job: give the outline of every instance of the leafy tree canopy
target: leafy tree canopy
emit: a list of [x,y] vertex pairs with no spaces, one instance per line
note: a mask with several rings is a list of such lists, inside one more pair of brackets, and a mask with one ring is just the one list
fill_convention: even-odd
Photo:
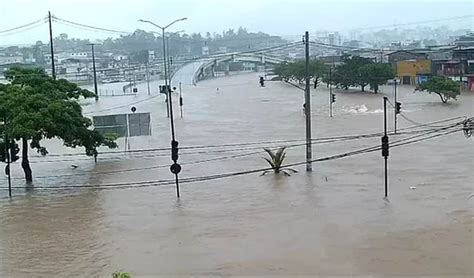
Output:
[[82,109],[77,100],[81,98],[89,98],[94,97],[93,93],[65,80],[54,80],[41,69],[31,69],[13,68],[5,72],[5,77],[11,83],[0,86],[0,117],[6,120],[7,126],[6,132],[10,138],[22,141],[22,164],[27,182],[32,180],[28,157],[28,141],[31,147],[44,155],[48,153],[47,149],[40,144],[43,139],[59,138],[63,141],[65,146],[74,147],[83,146],[87,155],[97,155],[97,147],[102,146],[113,148],[117,146],[112,138],[105,137],[96,131],[91,129],[92,121],[82,115]]
[[448,78],[441,77],[435,76],[428,81],[421,84],[419,86],[415,91],[429,92],[429,94],[434,93],[438,95],[443,103],[447,103],[450,98],[456,100],[458,95],[460,95],[460,87],[458,83]]

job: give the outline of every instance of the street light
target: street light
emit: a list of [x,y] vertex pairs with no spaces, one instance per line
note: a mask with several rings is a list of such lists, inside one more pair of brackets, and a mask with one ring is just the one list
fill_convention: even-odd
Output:
[[[173,110],[171,94],[171,89],[168,90],[168,80],[167,61],[167,56],[165,36],[165,29],[171,26],[177,22],[187,20],[185,16],[184,18],[177,19],[173,21],[167,25],[163,27],[152,22],[148,20],[139,19],[140,22],[148,23],[162,30],[163,55],[163,62],[165,77],[165,87],[167,90],[167,95],[168,101],[167,105],[169,106],[170,115],[171,135],[172,139],[171,141],[172,159],[174,163],[170,168],[171,172],[175,174],[176,187],[177,197],[180,198],[179,188],[179,184],[178,175],[181,170],[181,166],[177,163],[178,157],[177,153],[178,151],[178,143],[175,139],[175,132],[173,114]],[[171,83],[169,85],[171,88]]]

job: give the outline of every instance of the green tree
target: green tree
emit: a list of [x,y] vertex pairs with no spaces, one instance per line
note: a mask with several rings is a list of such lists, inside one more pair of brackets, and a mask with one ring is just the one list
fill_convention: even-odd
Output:
[[63,79],[59,80],[54,80],[45,73],[43,69],[31,69],[13,68],[5,72],[5,77],[11,83],[0,86],[0,117],[6,119],[8,126],[7,132],[9,137],[21,142],[21,149],[22,167],[25,174],[25,178],[28,183],[32,182],[32,172],[28,158],[28,147],[35,149],[44,156],[49,152],[41,144],[42,139],[60,138],[65,146],[74,148],[80,146],[84,147],[86,155],[93,156],[98,154],[97,147],[102,146],[113,148],[117,146],[112,137],[104,136],[97,131],[91,129],[91,120],[82,116],[82,109],[77,100],[81,98],[89,98],[94,97],[93,93]]
[[333,76],[333,83],[337,86],[342,87],[346,90],[351,86],[360,86],[362,91],[364,91],[366,86],[369,84],[368,81],[364,75],[361,75],[360,68],[368,64],[372,64],[373,62],[371,59],[358,56],[353,56],[346,54],[342,56],[343,64],[337,66],[334,71]]
[[421,84],[417,87],[415,91],[428,92],[429,94],[434,93],[438,95],[443,103],[447,103],[450,98],[456,100],[458,95],[460,95],[460,87],[458,83],[448,78],[441,77],[435,76],[428,81]]
[[360,79],[363,79],[374,91],[376,93],[378,92],[379,86],[386,83],[388,79],[392,79],[395,75],[392,67],[388,64],[366,64],[359,68]]
[[314,89],[316,89],[319,84],[327,73],[329,69],[328,65],[324,64],[322,61],[318,60],[314,60],[310,61],[310,74],[313,80],[314,85]]
[[346,64],[341,64],[343,65],[338,65],[334,70],[332,76],[332,83],[338,87],[342,87],[346,90],[348,90],[350,86],[352,86],[356,85],[355,81],[355,77],[352,75],[354,74],[352,68],[351,70],[351,66]]

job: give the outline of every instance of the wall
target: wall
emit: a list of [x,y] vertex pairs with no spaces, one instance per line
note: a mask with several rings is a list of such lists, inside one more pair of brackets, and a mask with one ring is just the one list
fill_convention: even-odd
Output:
[[[410,85],[416,85],[416,80],[417,75],[426,75],[431,73],[431,60],[407,60],[405,61],[401,61],[397,62],[397,73],[398,77],[402,80],[407,80],[407,77],[410,77]],[[406,84],[405,82],[401,84]]]

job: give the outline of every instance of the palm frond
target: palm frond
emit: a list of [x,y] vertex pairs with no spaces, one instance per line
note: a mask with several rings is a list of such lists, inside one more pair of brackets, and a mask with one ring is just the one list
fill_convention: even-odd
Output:
[[272,160],[276,159],[275,158],[275,154],[272,150],[268,148],[264,148],[264,152],[265,151],[268,153]]
[[285,146],[281,147],[280,147],[277,152],[276,155],[276,157],[280,160],[282,160],[281,157],[284,153],[286,148]]
[[273,160],[266,158],[264,158],[269,164],[270,165],[272,169],[276,169],[276,165],[275,165]]

